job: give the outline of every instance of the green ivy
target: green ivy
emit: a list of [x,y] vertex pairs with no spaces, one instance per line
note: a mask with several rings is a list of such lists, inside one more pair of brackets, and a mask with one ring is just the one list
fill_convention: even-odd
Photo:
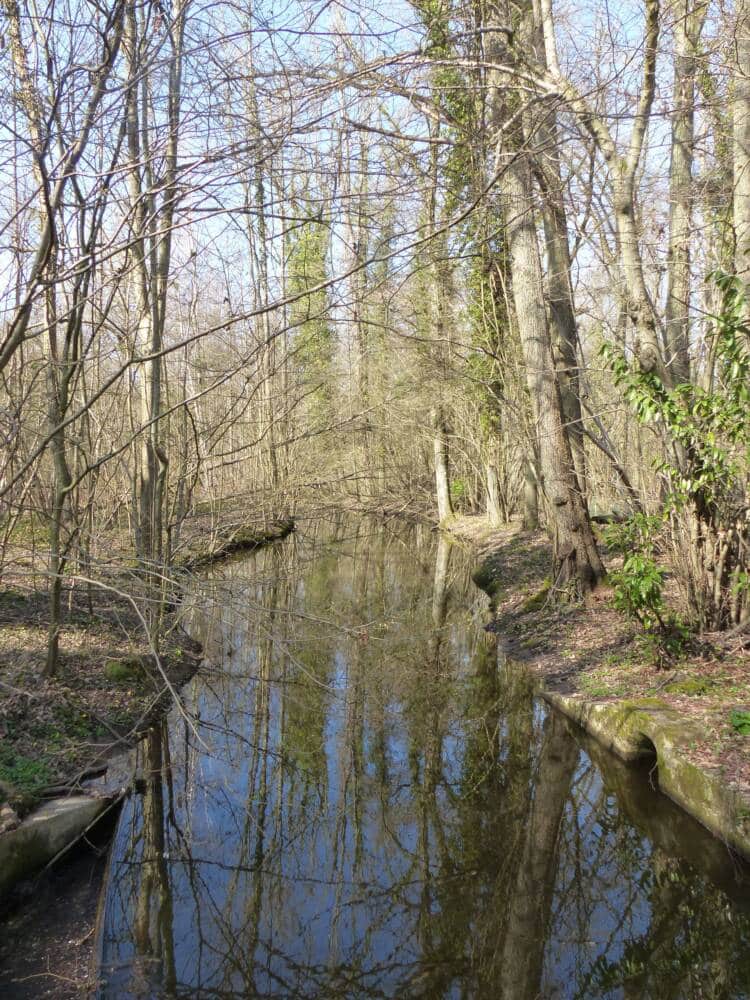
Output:
[[750,735],[750,711],[738,709],[731,711],[730,719],[734,730],[741,735]]

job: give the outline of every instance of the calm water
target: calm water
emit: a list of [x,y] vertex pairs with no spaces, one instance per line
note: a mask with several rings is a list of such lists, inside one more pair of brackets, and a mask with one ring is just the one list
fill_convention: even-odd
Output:
[[750,981],[750,913],[747,884],[721,845],[651,788],[648,773],[631,772],[579,736],[535,699],[523,670],[503,662],[486,631],[487,601],[470,583],[470,557],[420,529],[346,521],[305,529],[283,544],[221,568],[195,598],[193,626],[214,665],[185,691],[185,716],[176,715],[140,749],[143,781],[125,804],[113,848],[102,927],[102,997],[313,997],[660,998],[747,997]]

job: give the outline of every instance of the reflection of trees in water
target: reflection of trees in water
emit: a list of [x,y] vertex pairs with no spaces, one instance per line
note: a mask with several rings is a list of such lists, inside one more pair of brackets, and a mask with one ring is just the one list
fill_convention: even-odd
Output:
[[498,668],[495,638],[466,623],[469,576],[460,554],[425,537],[416,549],[400,531],[352,532],[346,520],[336,525],[339,552],[315,550],[305,538],[257,554],[251,584],[238,580],[247,564],[230,565],[214,583],[213,647],[223,669],[187,690],[187,708],[200,717],[200,743],[185,723],[174,724],[169,743],[155,733],[143,747],[145,787],[123,816],[107,903],[108,956],[112,996],[125,995],[122,985],[192,996],[475,996],[521,1000],[536,996],[709,996],[730,995],[747,922],[720,892],[662,852],[623,819],[619,806],[559,719],[539,713],[527,673],[507,663]]

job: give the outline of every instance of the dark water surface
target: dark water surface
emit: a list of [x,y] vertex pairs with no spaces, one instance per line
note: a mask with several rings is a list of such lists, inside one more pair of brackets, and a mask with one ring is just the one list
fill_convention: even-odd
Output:
[[651,788],[648,775],[621,766],[535,700],[525,671],[501,660],[485,625],[488,601],[470,584],[471,557],[419,528],[344,521],[310,527],[280,545],[221,568],[195,598],[194,627],[215,667],[196,678],[185,692],[186,717],[175,715],[145,742],[140,753],[144,780],[125,805],[114,842],[102,926],[102,997],[313,997],[650,998],[720,998],[750,996],[750,912],[747,883],[722,846]]

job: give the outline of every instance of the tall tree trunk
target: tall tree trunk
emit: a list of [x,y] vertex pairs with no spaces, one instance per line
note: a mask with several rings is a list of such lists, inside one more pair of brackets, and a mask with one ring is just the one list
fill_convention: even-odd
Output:
[[[736,55],[733,78],[732,116],[733,120],[733,220],[735,243],[735,255],[734,260],[735,272],[744,285],[746,292],[750,291],[750,4],[749,0],[737,0],[735,38],[732,48]],[[750,315],[750,301],[746,307],[746,322]]]
[[498,527],[503,523],[504,519],[503,512],[500,500],[500,491],[499,478],[497,465],[491,461],[486,464],[486,506],[488,519],[491,526]]
[[522,512],[522,528],[527,531],[536,530],[539,524],[538,483],[533,464],[531,460],[525,459],[523,465]]
[[[580,487],[585,491],[586,477],[586,464],[578,365],[578,331],[571,274],[572,263],[568,239],[569,235],[562,174],[556,108],[552,105],[543,110],[535,124],[534,137],[537,152],[534,158],[534,169],[543,197],[542,213],[547,264],[547,292],[553,339],[553,356],[557,369],[563,412]],[[542,21],[535,16],[534,5],[529,3],[526,19],[534,24],[531,43],[540,63],[548,69]]]
[[[579,489],[568,432],[564,424],[561,397],[552,356],[552,343],[546,315],[541,267],[534,214],[530,161],[522,128],[518,120],[513,124],[506,102],[507,79],[499,80],[491,70],[490,77],[492,114],[491,121],[495,134],[502,145],[499,151],[502,169],[499,183],[502,194],[510,258],[513,297],[539,447],[543,491],[553,544],[552,590],[560,597],[580,597],[594,588],[604,572],[593,534],[584,496]],[[513,56],[505,44],[506,33],[496,29],[488,39],[488,58],[496,65],[507,65]],[[511,23],[506,11],[494,24]],[[525,96],[520,87],[516,98],[521,102]]]
[[441,407],[436,407],[432,412],[432,422],[434,430],[434,455],[438,518],[441,524],[450,519],[454,513],[450,494],[449,477],[449,463],[448,432],[445,414]]
[[48,395],[47,420],[51,436],[50,445],[53,461],[53,492],[50,523],[50,551],[49,564],[50,582],[48,636],[45,669],[45,675],[52,676],[57,672],[59,649],[59,637],[62,620],[62,584],[67,558],[68,540],[65,536],[66,526],[69,522],[69,494],[72,480],[69,466],[66,436],[62,426],[68,409],[68,389],[69,367],[66,360],[59,359],[57,345],[57,321],[54,284],[52,282],[47,292],[48,305],[47,318],[49,348],[47,390]]
[[149,74],[144,63],[149,42],[144,26],[139,26],[135,7],[128,8],[126,30],[129,77],[127,105],[127,129],[130,197],[133,214],[133,275],[136,286],[137,317],[136,352],[140,359],[139,401],[142,442],[138,478],[137,548],[143,565],[147,588],[147,609],[152,643],[157,643],[161,613],[161,593],[164,582],[160,567],[163,554],[163,511],[169,460],[162,444],[162,351],[165,325],[174,215],[178,196],[177,165],[182,75],[182,52],[185,22],[185,1],[174,5],[168,25],[166,44],[169,48],[166,139],[162,172],[157,179],[151,153],[151,133],[149,117],[152,113]]
[[[581,489],[585,491],[586,477],[586,464],[577,353],[578,337],[570,275],[571,263],[566,214],[562,196],[562,181],[557,157],[553,151],[547,166],[552,176],[547,176],[544,191],[545,201],[543,214],[548,270],[547,282],[551,317],[554,333],[553,355],[558,373],[564,421],[567,428],[576,471]],[[552,151],[556,149],[556,129],[550,128],[548,133]]]
[[[247,138],[256,150],[252,176],[247,182],[246,204],[247,210],[246,225],[250,252],[254,310],[262,311],[259,322],[263,343],[259,345],[260,355],[259,367],[263,381],[261,392],[262,419],[266,426],[263,436],[267,441],[268,475],[274,494],[278,487],[280,478],[277,448],[277,438],[275,394],[276,345],[271,326],[269,271],[269,236],[267,224],[266,193],[266,165],[270,174],[272,160],[271,151],[264,136],[255,78],[253,28],[251,19],[247,28],[249,65],[245,99],[249,125]],[[257,220],[257,240],[253,224],[253,219]]]
[[694,150],[696,47],[705,15],[705,8],[702,4],[697,7],[692,0],[676,0],[674,7],[674,53],[673,116],[670,176],[670,204],[668,281],[665,326],[666,363],[675,383],[687,382],[690,377],[689,313],[690,295],[690,254],[692,199],[692,169]]

